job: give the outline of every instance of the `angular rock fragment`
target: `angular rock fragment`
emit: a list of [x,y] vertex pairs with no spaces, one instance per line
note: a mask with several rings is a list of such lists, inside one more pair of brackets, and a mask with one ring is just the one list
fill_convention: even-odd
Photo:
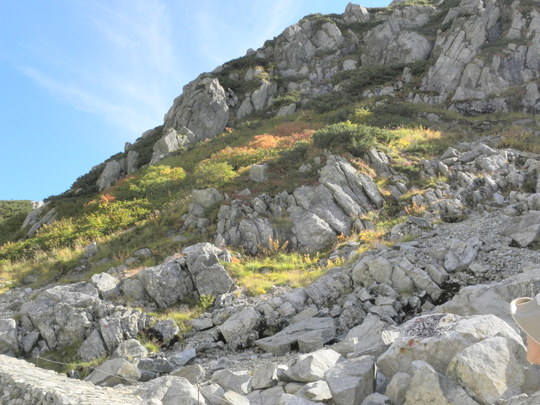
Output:
[[297,348],[302,352],[311,351],[310,348],[321,348],[324,344],[336,337],[336,331],[334,322],[332,318],[310,318],[290,325],[281,331],[272,336],[255,341],[255,344],[264,350],[275,355],[282,355]]

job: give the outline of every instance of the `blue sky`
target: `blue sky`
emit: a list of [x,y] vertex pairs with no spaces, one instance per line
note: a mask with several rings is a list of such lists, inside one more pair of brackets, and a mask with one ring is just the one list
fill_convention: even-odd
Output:
[[[162,124],[164,115],[184,85],[203,72],[208,71],[231,59],[244,55],[248,48],[257,48],[305,15],[316,12],[339,13],[344,11],[349,0],[198,0],[0,0],[0,200],[17,199],[39,200],[66,191],[76,179],[110,156],[123,150],[124,143],[135,140],[143,131]],[[390,0],[360,2],[367,7],[384,7]]]

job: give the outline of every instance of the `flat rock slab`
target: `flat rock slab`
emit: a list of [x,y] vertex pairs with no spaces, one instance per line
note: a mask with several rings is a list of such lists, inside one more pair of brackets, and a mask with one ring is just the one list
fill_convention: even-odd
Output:
[[272,336],[255,341],[255,344],[264,350],[277,356],[285,354],[297,348],[301,352],[307,353],[322,348],[324,344],[335,338],[336,334],[336,329],[333,319],[329,317],[323,318],[309,318],[290,325],[281,331]]

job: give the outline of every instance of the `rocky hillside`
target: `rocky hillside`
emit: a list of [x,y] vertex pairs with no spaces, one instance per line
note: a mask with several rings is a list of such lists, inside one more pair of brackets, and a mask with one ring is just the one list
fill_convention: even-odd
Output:
[[[396,1],[387,9],[367,9],[350,3],[342,15],[309,15],[260,48],[204,74],[186,86],[164,118],[164,123],[76,181],[71,189],[29,213],[18,231],[4,234],[0,248],[0,383],[11,388],[0,393],[0,403],[102,403],[104,396],[117,403],[190,404],[483,404],[534,405],[540,398],[537,367],[527,364],[523,337],[509,315],[509,303],[514,297],[540,294],[540,134],[538,128],[538,35],[540,3],[533,1],[462,0],[430,1]],[[17,357],[71,376],[71,380],[12,358]]]

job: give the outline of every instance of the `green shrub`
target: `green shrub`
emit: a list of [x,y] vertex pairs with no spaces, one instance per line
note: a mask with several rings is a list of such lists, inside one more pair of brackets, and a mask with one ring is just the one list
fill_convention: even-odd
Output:
[[300,101],[301,97],[301,93],[297,91],[292,91],[285,94],[275,97],[273,103],[273,107],[279,108],[280,107],[291,104],[292,103],[296,103]]
[[27,215],[32,209],[32,202],[29,200],[4,200],[0,202],[0,221],[8,219],[11,217],[16,216],[22,214]]
[[32,202],[28,200],[11,200],[7,201],[0,201],[0,244],[4,243],[10,240],[14,240],[18,236],[18,232],[27,215],[32,209]]
[[345,106],[353,101],[353,97],[350,96],[342,92],[333,92],[321,95],[313,98],[308,101],[305,108],[314,110],[320,114],[329,112],[340,108]]
[[224,185],[239,175],[234,170],[232,166],[224,162],[214,162],[206,160],[199,163],[195,168],[193,175],[195,185],[200,188],[217,187]]
[[159,165],[148,167],[139,172],[136,177],[127,180],[116,189],[114,193],[117,198],[124,200],[128,200],[146,198],[156,200],[160,200],[177,190],[186,176],[184,169],[180,167],[172,167],[164,165]]
[[397,101],[393,99],[383,102],[379,102],[369,105],[364,108],[360,108],[355,111],[354,122],[376,127],[383,128],[394,129],[400,127],[405,127],[418,126],[420,123],[418,119],[419,107],[410,103]]
[[292,149],[281,151],[278,158],[270,162],[270,166],[273,168],[278,168],[289,167],[292,165],[297,167],[300,164],[305,160],[305,157],[311,143],[307,141],[299,141]]
[[365,125],[353,124],[350,121],[341,123],[330,125],[316,132],[313,137],[313,141],[315,146],[322,149],[326,149],[343,150],[349,152],[355,156],[361,156],[370,149],[376,146],[377,142],[387,143],[394,138],[393,134],[386,130]]

